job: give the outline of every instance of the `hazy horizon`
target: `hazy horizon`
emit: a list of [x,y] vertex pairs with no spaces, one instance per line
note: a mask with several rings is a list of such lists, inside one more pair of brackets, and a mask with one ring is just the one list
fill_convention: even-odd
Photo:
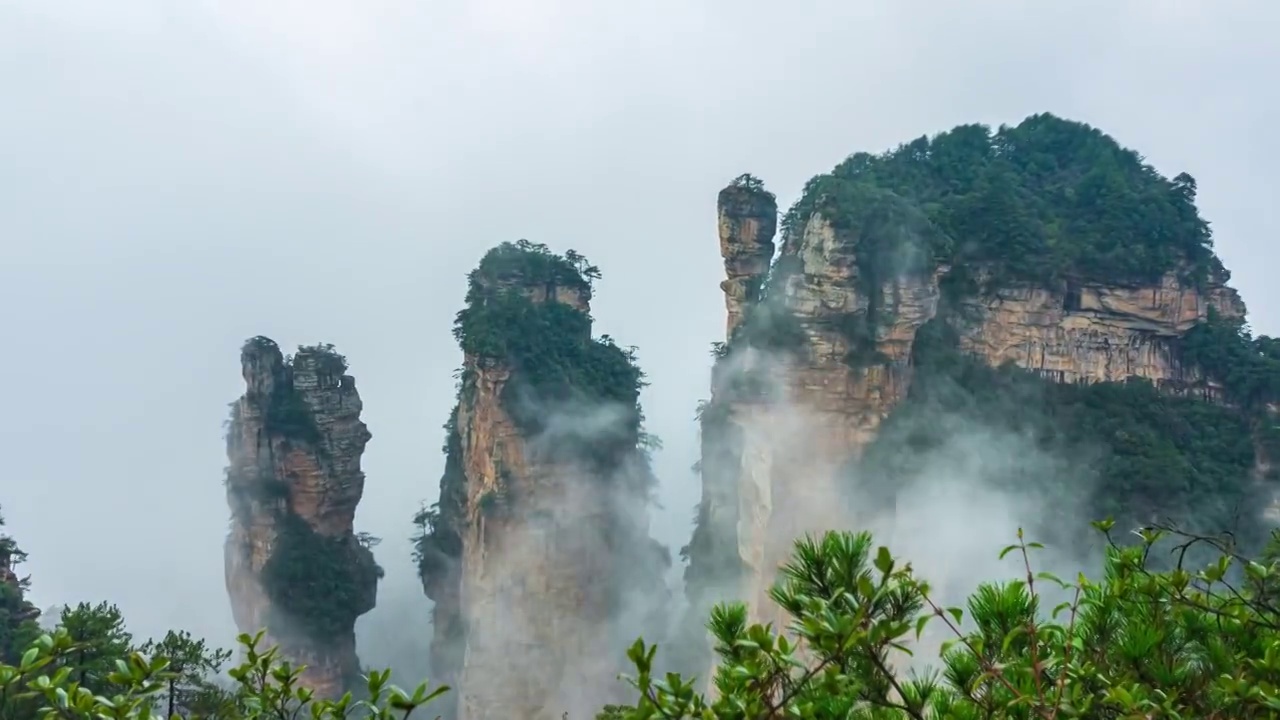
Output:
[[663,500],[653,530],[674,552],[687,541],[698,492],[695,405],[709,394],[710,345],[725,328],[715,213],[716,192],[741,172],[755,173],[787,208],[806,181],[857,150],[877,151],[966,122],[1013,123],[1040,111],[1090,123],[1141,153],[1167,177],[1187,171],[1199,182],[1199,203],[1258,333],[1280,334],[1280,287],[1269,281],[1280,223],[1274,203],[1280,143],[1268,130],[1280,98],[1264,84],[1280,70],[1270,28],[1280,9],[1267,3],[968,3],[964,8],[908,2],[656,2],[637,7],[571,0],[474,0],[464,3],[199,1],[0,0],[0,73],[10,109],[0,117],[6,160],[0,169],[0,291],[11,348],[0,360],[13,410],[0,419],[0,441],[10,464],[0,494],[7,529],[27,551],[37,605],[106,600],[119,605],[139,638],[179,627],[229,646],[235,631],[223,582],[222,546],[228,518],[222,483],[226,407],[243,391],[237,352],[244,339],[262,333],[286,347],[329,341],[351,361],[373,437],[364,456],[367,484],[356,527],[384,538],[374,552],[387,571],[377,613],[420,616],[426,645],[427,607],[408,554],[413,512],[438,491],[443,433],[461,355],[449,332],[470,272],[487,248],[519,237],[584,254],[604,272],[593,303],[597,331],[636,347],[651,385],[642,397],[649,429],[665,442],[654,458]]

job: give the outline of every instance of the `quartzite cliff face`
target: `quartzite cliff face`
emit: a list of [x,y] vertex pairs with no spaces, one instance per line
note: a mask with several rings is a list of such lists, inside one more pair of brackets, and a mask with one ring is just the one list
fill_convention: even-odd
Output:
[[381,574],[370,551],[353,530],[354,515],[365,485],[360,458],[371,435],[360,417],[362,403],[344,359],[329,346],[304,347],[287,359],[273,341],[258,336],[245,344],[240,358],[247,392],[233,404],[227,439],[227,494],[233,517],[226,545],[226,582],[238,630],[252,634],[265,628],[267,646],[278,643],[285,658],[308,667],[303,680],[322,697],[339,697],[360,674],[353,627],[357,617],[375,606],[377,581]]
[[419,550],[424,586],[434,605],[433,672],[458,689],[456,715],[465,720],[491,718],[548,719],[591,713],[610,697],[624,644],[642,631],[647,610],[663,599],[652,595],[669,560],[648,534],[648,493],[653,482],[643,447],[638,404],[639,375],[625,350],[591,338],[589,267],[549,253],[543,246],[504,244],[490,253],[473,276],[467,309],[460,314],[457,334],[465,352],[458,403],[447,427],[446,462],[439,504],[418,519],[424,524]]
[[[788,219],[778,259],[773,261],[776,201],[755,179],[745,175],[720,193],[718,210],[728,334],[713,372],[712,399],[701,407],[703,493],[685,577],[695,617],[704,617],[708,603],[725,597],[746,598],[762,620],[780,620],[765,593],[799,533],[849,526],[852,509],[838,485],[911,389],[922,328],[945,315],[959,352],[994,368],[1009,362],[1053,382],[1087,384],[1145,378],[1169,394],[1227,403],[1220,381],[1182,358],[1181,341],[1212,314],[1227,321],[1244,317],[1244,304],[1213,267],[1196,280],[1188,262],[1174,263],[1156,280],[1118,282],[1077,272],[1037,282],[1002,274],[998,261],[951,263],[964,236],[921,241],[913,223],[929,224],[894,205],[903,201],[894,193],[871,194],[864,185],[813,182]],[[865,170],[881,160],[855,155],[843,167],[849,176],[883,182],[892,169]],[[922,140],[897,152],[922,167],[945,148]],[[832,208],[841,202],[856,211],[834,218]],[[890,260],[868,259],[873,251]]]

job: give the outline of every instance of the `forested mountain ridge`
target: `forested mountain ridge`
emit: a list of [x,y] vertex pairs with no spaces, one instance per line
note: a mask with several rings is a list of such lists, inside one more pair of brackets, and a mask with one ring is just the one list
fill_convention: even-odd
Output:
[[[978,430],[1026,440],[1004,462],[979,469],[983,485],[1032,496],[1041,506],[1140,523],[1169,518],[1207,531],[1234,531],[1243,544],[1256,548],[1271,525],[1260,510],[1273,502],[1274,403],[1280,378],[1273,340],[1251,337],[1244,323],[1245,308],[1213,250],[1211,229],[1195,208],[1196,181],[1185,172],[1169,180],[1116,140],[1089,126],[1042,113],[997,130],[970,124],[875,155],[860,151],[808,183],[798,201],[781,217],[781,250],[774,259],[774,197],[755,176],[744,175],[720,193],[719,211],[728,322],[726,342],[716,343],[711,399],[701,406],[703,495],[693,536],[687,548],[686,590],[699,619],[715,599],[743,596],[768,617],[768,587],[797,534],[889,516],[958,452],[958,442]],[[1050,534],[1079,529],[1044,527]]]

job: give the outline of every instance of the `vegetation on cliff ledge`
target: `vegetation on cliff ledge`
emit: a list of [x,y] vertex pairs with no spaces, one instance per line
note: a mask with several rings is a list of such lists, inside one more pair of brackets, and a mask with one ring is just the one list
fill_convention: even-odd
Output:
[[[1127,525],[1169,518],[1202,532],[1234,531],[1238,548],[1257,548],[1267,535],[1260,509],[1274,500],[1258,481],[1280,455],[1276,405],[1280,398],[1280,342],[1250,335],[1242,320],[1211,316],[1180,338],[1168,340],[1167,352],[1187,370],[1187,380],[1155,386],[1142,380],[1070,386],[1015,366],[992,368],[959,352],[957,334],[965,329],[975,300],[993,290],[1030,285],[1069,295],[1071,284],[1150,285],[1171,273],[1183,284],[1203,290],[1230,277],[1213,251],[1212,235],[1195,206],[1196,182],[1186,173],[1167,180],[1138,156],[1095,128],[1042,113],[996,131],[970,124],[878,154],[859,153],[811,181],[783,220],[783,251],[770,270],[762,298],[729,342],[716,345],[715,396],[699,412],[705,448],[699,471],[721,493],[734,491],[738,463],[736,441],[729,405],[757,396],[749,363],[725,359],[740,346],[803,353],[809,348],[805,330],[837,330],[850,341],[849,365],[856,369],[884,362],[874,351],[876,335],[893,313],[894,293],[881,290],[902,275],[925,275],[945,265],[937,317],[916,333],[911,390],[849,473],[861,510],[874,516],[877,503],[911,502],[916,481],[955,474],[980,451],[1000,455],[983,462],[983,480],[1061,511],[1041,533],[1067,532],[1062,517],[1112,515]],[[799,251],[804,229],[818,212],[846,245],[828,250],[856,264],[858,295],[867,308],[829,320],[824,328],[800,328],[780,293],[801,269]],[[725,584],[716,573],[735,573],[733,500],[716,509],[722,526],[711,527],[713,513],[700,506],[688,555],[687,586],[693,599],[703,585]]]
[[[869,497],[910,497],[913,480],[926,479],[939,464],[984,446],[1002,454],[999,462],[984,464],[983,482],[1060,509],[1060,516],[1038,530],[1044,534],[1063,530],[1061,519],[1078,512],[1093,517],[1111,516],[1128,526],[1168,520],[1199,533],[1231,533],[1237,546],[1255,552],[1265,540],[1271,524],[1260,512],[1275,500],[1265,480],[1274,480],[1277,474],[1270,461],[1280,450],[1280,432],[1273,407],[1280,398],[1280,346],[1272,338],[1252,336],[1242,320],[1222,318],[1215,312],[1169,347],[1186,369],[1203,373],[1208,382],[1166,383],[1159,387],[1138,376],[1120,382],[1068,383],[1008,364],[995,368],[958,350],[958,329],[964,320],[944,301],[938,316],[918,331],[913,349],[914,378],[906,399],[894,409],[852,475]],[[1001,438],[1017,439],[1008,448],[997,445]]]
[[[616,423],[617,443],[596,441],[601,445],[617,444],[634,447],[637,439],[644,440],[639,395],[645,384],[644,375],[636,363],[635,348],[620,348],[609,335],[594,339],[588,305],[594,280],[601,278],[597,268],[571,249],[562,256],[551,252],[546,245],[523,241],[503,243],[488,252],[470,276],[465,307],[457,314],[453,334],[466,355],[478,362],[496,361],[511,368],[511,376],[503,389],[503,405],[526,437],[544,432],[552,408],[577,404],[587,407],[612,406],[626,414],[624,422]],[[463,376],[464,393],[473,369],[468,367]]]
[[1280,340],[1264,336],[1254,337],[1247,327],[1243,318],[1225,318],[1211,308],[1207,321],[1198,324],[1182,337],[1179,345],[1183,361],[1202,370],[1210,377],[1221,383],[1230,401],[1248,412],[1265,412],[1269,405],[1280,399]]
[[254,398],[262,407],[265,429],[269,433],[297,442],[315,445],[318,452],[325,450],[321,446],[323,437],[316,423],[314,414],[294,384],[294,375],[300,367],[317,374],[342,378],[348,370],[347,358],[336,351],[332,344],[320,343],[310,346],[300,345],[294,355],[282,355],[278,345],[272,340],[263,336],[255,336],[244,343],[241,354],[260,357],[279,358],[280,363],[269,397]]
[[761,297],[731,345],[740,342],[777,351],[799,348],[804,337],[786,311],[766,298],[799,269],[798,246],[805,227],[817,213],[836,230],[856,264],[858,288],[868,306],[839,319],[840,328],[851,340],[850,364],[860,366],[880,362],[872,347],[892,299],[881,295],[884,284],[902,275],[923,274],[947,265],[942,290],[954,298],[1023,283],[1052,288],[1075,280],[1115,284],[1154,283],[1171,271],[1183,282],[1200,286],[1229,277],[1214,252],[1211,229],[1195,207],[1196,181],[1186,172],[1168,180],[1135,153],[1094,127],[1045,113],[993,131],[981,124],[963,125],[930,138],[923,137],[881,154],[854,153],[828,173],[812,178],[782,220],[783,250],[770,272]]
[[273,551],[261,571],[262,584],[279,615],[273,619],[271,630],[280,641],[297,640],[325,644],[349,637],[359,616],[374,607],[377,582],[383,577],[383,571],[375,561],[370,547],[357,536],[326,537],[316,532],[302,519],[292,513],[281,513],[276,522],[277,535]]
[[[268,513],[277,534],[260,579],[276,613],[269,628],[276,639],[289,644],[304,642],[327,645],[350,635],[357,617],[373,607],[377,582],[384,572],[374,559],[371,548],[378,540],[365,535],[324,536],[318,533],[289,506],[291,488],[287,479],[275,475],[276,467],[248,469],[252,476],[239,477],[235,463],[226,472],[233,513],[243,522],[252,522],[253,513]],[[282,441],[287,445],[309,452],[323,465],[331,461],[329,444],[316,420],[315,412],[296,384],[299,373],[314,374],[321,384],[337,379],[337,383],[349,382],[347,359],[330,344],[300,345],[294,355],[282,355],[276,342],[259,335],[246,342],[241,352],[246,361],[272,374],[269,393],[261,395],[250,392],[245,399],[259,411],[268,442]],[[244,421],[239,403],[233,403],[228,439],[228,455],[235,457],[240,441],[239,425]]]
[[1062,531],[1062,517],[1112,517],[1127,527],[1168,519],[1196,532],[1234,532],[1240,545],[1256,549],[1267,533],[1256,511],[1266,499],[1252,477],[1255,463],[1254,426],[1250,416],[1228,406],[1160,389],[1145,379],[1089,384],[1059,383],[1010,364],[995,369],[932,335],[946,337],[945,323],[935,319],[918,334],[914,351],[915,377],[906,399],[893,411],[863,457],[859,471],[852,473],[861,491],[871,497],[906,498],[945,465],[948,476],[959,473],[965,459],[983,452],[993,455],[982,461],[982,484],[1035,500],[1038,506],[1058,508],[1060,515],[1036,530],[1040,534]]
[[[1251,336],[1241,321],[1211,316],[1169,347],[1191,373],[1198,369],[1222,388],[1220,398],[1212,387],[1157,388],[1138,380],[1076,387],[1012,367],[994,369],[958,353],[956,335],[968,321],[966,303],[986,291],[1026,284],[1063,291],[1073,281],[1122,285],[1158,283],[1169,272],[1195,287],[1227,280],[1228,274],[1214,253],[1211,232],[1195,206],[1196,183],[1187,173],[1167,180],[1135,153],[1093,127],[1042,113],[993,132],[983,125],[964,125],[878,155],[855,153],[827,174],[813,178],[783,220],[784,251],[771,270],[764,297],[729,344],[715,347],[718,359],[741,341],[768,350],[803,349],[807,342],[784,306],[769,299],[797,268],[796,254],[804,227],[817,212],[852,246],[844,249],[857,265],[857,289],[867,308],[838,317],[835,328],[850,340],[849,364],[855,368],[884,361],[875,352],[876,331],[889,319],[893,298],[880,291],[887,281],[947,266],[937,318],[918,333],[914,352],[915,378],[907,401],[897,408],[864,460],[885,470],[884,486],[896,487],[928,461],[929,453],[963,428],[946,424],[948,420],[1030,434],[1036,447],[1073,460],[1071,480],[1051,481],[1047,470],[1022,467],[1019,483],[1086,504],[1091,512],[1142,521],[1157,515],[1193,520],[1202,528],[1241,530],[1257,541],[1256,502],[1257,448],[1274,458],[1280,447],[1273,407],[1280,394],[1280,342]],[[724,402],[749,398],[750,372],[726,373],[703,417],[703,434],[721,432]]]
[[413,554],[420,578],[431,579],[445,577],[460,561],[463,547],[462,538],[466,499],[466,479],[463,471],[461,439],[457,426],[458,406],[455,405],[445,426],[446,440],[442,448],[445,459],[445,467],[440,484],[440,499],[431,506],[422,508],[412,519],[417,529],[413,537]]
[[[645,383],[633,348],[622,348],[608,336],[593,338],[589,301],[601,271],[574,250],[556,255],[547,246],[523,240],[493,247],[470,275],[464,308],[455,316],[454,335],[465,355],[458,386],[458,400],[445,426],[445,464],[438,501],[415,515],[414,556],[427,595],[436,602],[432,618],[437,631],[432,646],[433,668],[447,676],[460,668],[466,645],[467,626],[460,596],[463,544],[470,522],[533,521],[520,493],[527,485],[499,466],[494,488],[470,498],[463,446],[464,433],[487,431],[475,425],[460,427],[460,422],[475,422],[480,379],[503,383],[498,400],[524,441],[525,459],[532,465],[576,467],[586,476],[619,492],[606,507],[612,518],[598,527],[603,550],[623,552],[631,561],[617,563],[617,576],[597,579],[612,597],[659,586],[670,557],[645,532],[643,509],[656,482],[650,469],[648,453],[658,442],[644,431],[639,395]],[[581,531],[578,518],[562,518],[540,511],[536,514],[552,533]]]
[[[459,378],[459,401],[446,424],[446,468],[441,485],[441,498],[434,506],[419,513],[413,521],[419,526],[415,554],[424,578],[437,573],[461,552],[460,535],[466,499],[458,421],[459,406],[473,400],[478,370],[495,365],[510,370],[499,400],[525,439],[540,438],[546,451],[583,462],[606,478],[624,477],[641,496],[648,492],[655,482],[648,470],[647,452],[660,444],[644,430],[639,394],[646,384],[633,348],[622,348],[610,336],[593,337],[589,306],[594,281],[602,278],[599,269],[573,249],[559,256],[543,244],[521,240],[499,244],[488,252],[470,274],[464,308],[456,316],[453,333],[467,359]],[[505,496],[484,498],[492,505],[509,506],[515,499]],[[639,459],[630,472],[616,472],[630,457]],[[549,422],[557,417],[572,419],[549,432]],[[607,419],[589,419],[588,414],[604,409]]]
[[[930,257],[955,267],[978,266],[993,272],[992,282],[1026,281],[1045,285],[1059,279],[1083,278],[1100,282],[1153,282],[1169,271],[1186,270],[1191,281],[1206,281],[1212,272],[1225,279],[1225,270],[1212,251],[1212,234],[1195,206],[1196,182],[1185,172],[1169,181],[1139,156],[1096,128],[1045,113],[995,131],[978,124],[960,126],[931,138],[923,137],[878,156],[859,151],[827,173],[813,178],[781,223],[788,237],[800,231],[816,211],[837,228],[858,231],[858,243],[872,242],[869,262],[887,262],[879,256],[889,253],[903,263]],[[916,237],[865,231],[867,221],[889,218],[895,204],[902,206],[892,213],[906,219],[916,212],[940,231]],[[904,236],[917,243],[918,253],[904,252]]]

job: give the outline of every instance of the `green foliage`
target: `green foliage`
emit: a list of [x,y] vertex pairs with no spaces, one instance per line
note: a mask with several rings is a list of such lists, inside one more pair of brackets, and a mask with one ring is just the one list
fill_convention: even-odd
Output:
[[1181,340],[1182,359],[1189,365],[1200,368],[1206,375],[1222,383],[1228,399],[1250,412],[1265,411],[1266,405],[1280,399],[1280,341],[1266,336],[1253,338],[1243,319],[1224,318],[1211,307],[1208,319],[1192,328]]
[[[277,615],[271,619],[272,635],[292,642],[303,638],[312,643],[329,643],[348,636],[357,617],[373,607],[377,582],[383,575],[370,550],[377,540],[365,534],[328,537],[317,533],[289,509],[290,486],[287,480],[269,473],[245,477],[234,474],[229,468],[226,480],[236,515],[252,511],[251,500],[274,516],[277,533],[272,551],[262,570],[262,579]],[[295,355],[283,356],[274,341],[260,336],[246,342],[243,355],[273,372],[269,396],[251,395],[245,398],[263,414],[265,432],[274,439],[300,444],[323,461],[328,459],[328,448],[311,407],[297,387],[297,373],[314,374],[325,388],[350,383],[347,359],[330,344],[300,345]],[[242,420],[238,402],[232,406],[231,431],[228,436],[229,446],[238,441],[235,428]]]
[[231,694],[211,680],[220,673],[232,655],[231,651],[209,647],[203,639],[196,639],[184,631],[169,631],[161,640],[148,640],[137,650],[145,657],[155,660],[162,659],[167,662],[168,675],[162,680],[163,688],[157,695],[157,706],[163,710],[165,718],[177,715],[189,717],[217,717],[230,712],[234,706],[234,699]]
[[80,686],[89,689],[98,694],[109,694],[119,689],[109,677],[115,669],[115,661],[128,653],[132,643],[132,636],[125,628],[123,616],[117,607],[104,601],[94,605],[83,602],[73,607],[64,608],[58,624],[76,646],[75,651],[64,655],[59,666],[65,668]]
[[335,346],[331,343],[317,343],[313,345],[299,345],[296,354],[290,358],[286,358],[286,363],[296,368],[301,365],[314,365],[317,374],[341,377],[346,374],[349,368],[349,364],[346,357],[336,351]]
[[196,657],[196,664],[221,664],[227,656],[209,651],[201,644],[193,644],[187,636],[174,636],[140,650],[127,650],[111,657],[111,673],[103,679],[114,689],[109,695],[94,691],[81,684],[74,675],[63,668],[79,653],[79,644],[64,628],[37,638],[16,663],[0,664],[0,707],[4,720],[150,720],[165,717],[190,720],[292,720],[306,717],[315,720],[402,720],[431,716],[427,707],[450,689],[441,685],[431,690],[426,682],[409,692],[390,684],[390,671],[373,671],[366,677],[367,698],[357,701],[350,692],[336,700],[318,699],[299,682],[303,668],[280,660],[277,648],[261,649],[262,634],[239,636],[245,661],[229,671],[234,687],[223,692],[217,703],[201,711],[177,706],[172,714],[165,714],[172,688],[186,682],[194,666],[181,660]]
[[[135,647],[119,608],[106,602],[64,608],[54,631],[44,635],[32,620],[37,612],[7,618],[20,621],[22,632],[16,634],[11,623],[0,626],[13,651],[0,656],[0,720],[244,720],[355,720],[401,720],[421,716],[423,708],[448,690],[443,686],[429,692],[425,683],[409,693],[389,684],[389,671],[372,671],[365,680],[361,701],[348,694],[335,701],[317,699],[298,681],[304,668],[280,661],[277,648],[261,649],[262,634],[240,636],[245,661],[230,670],[230,687],[216,678],[231,658],[230,651],[217,649],[183,631],[173,631]],[[362,534],[350,543],[372,563],[368,550],[377,540]],[[14,560],[22,556],[11,539],[0,534],[0,545]],[[9,595],[0,594],[0,620],[15,607],[8,604]],[[340,569],[320,557],[320,574],[335,574]],[[337,592],[332,587],[312,585],[301,589],[321,594]],[[0,581],[0,593],[9,585]]]
[[[594,339],[588,305],[599,270],[574,250],[558,256],[544,245],[521,241],[502,244],[489,251],[470,275],[465,307],[457,315],[453,334],[467,357],[459,374],[458,401],[446,425],[445,464],[437,503],[415,514],[414,557],[427,594],[434,602],[433,619],[432,668],[448,677],[461,668],[468,624],[462,611],[459,565],[463,547],[462,537],[472,513],[488,518],[509,517],[519,522],[563,523],[558,517],[525,514],[519,493],[522,480],[497,467],[497,486],[469,497],[458,413],[476,399],[480,374],[500,368],[508,370],[499,401],[525,441],[526,458],[533,463],[567,463],[643,504],[655,483],[647,454],[661,443],[644,430],[639,395],[645,383],[633,348],[623,348],[607,335]],[[670,558],[648,538],[628,508],[618,507],[600,539],[605,551],[625,546],[632,563],[617,568],[617,577],[599,578],[610,595],[658,585]],[[557,531],[572,532],[579,528],[557,527]]]
[[[1181,340],[1182,361],[1190,367],[1197,367],[1208,377],[1222,384],[1226,401],[1235,405],[1250,419],[1256,444],[1267,459],[1280,457],[1280,426],[1277,422],[1274,406],[1280,399],[1280,340],[1265,336],[1253,337],[1242,319],[1224,318],[1211,308],[1208,319],[1191,329]],[[1278,471],[1273,469],[1271,480]]]
[[252,500],[264,506],[271,507],[289,497],[290,487],[288,482],[280,479],[269,473],[264,475],[260,474],[245,477],[233,472],[231,467],[224,468],[224,485],[228,490],[238,514],[248,512],[250,506],[248,501]]
[[[855,153],[828,173],[811,179],[781,222],[784,236],[792,243],[816,212],[821,214],[850,246],[843,250],[857,266],[856,288],[868,307],[837,319],[837,329],[852,341],[847,363],[858,368],[884,361],[875,351],[875,335],[892,313],[895,299],[881,292],[886,283],[899,276],[926,273],[944,264],[951,268],[943,290],[951,295],[970,294],[1023,282],[1052,287],[1074,279],[1116,283],[1151,283],[1173,270],[1186,281],[1203,284],[1211,275],[1224,282],[1229,276],[1213,252],[1212,233],[1195,206],[1196,181],[1184,172],[1171,180],[1162,176],[1136,153],[1095,128],[1045,113],[994,131],[983,125],[963,125],[930,138],[923,137],[882,154]],[[748,309],[748,316],[727,345],[716,349],[717,357],[727,354],[729,348],[750,345],[774,351],[794,351],[804,346],[804,334],[788,311],[767,300],[798,270],[793,247],[786,246],[763,284],[762,299]],[[758,180],[745,175],[734,186],[754,187]]]
[[[274,380],[271,396],[257,400],[263,405],[264,423],[267,432],[294,441],[318,446],[324,438],[315,422],[314,414],[294,384],[294,375],[300,367],[313,368],[318,375],[344,377],[348,369],[347,359],[335,350],[334,345],[327,343],[318,343],[314,345],[299,345],[296,354],[282,357],[282,371]],[[245,343],[243,352],[256,354],[281,355],[276,342],[262,336],[256,336]]]
[[[320,435],[311,411],[301,396],[294,388],[292,358],[284,358],[276,342],[263,336],[256,336],[246,341],[242,349],[242,355],[279,358],[283,368],[275,379],[270,396],[253,399],[259,403],[267,432],[295,440],[311,443],[319,441]],[[237,406],[233,404],[232,422],[236,421]]]
[[[906,400],[897,407],[867,451],[857,476],[882,478],[881,487],[906,494],[911,480],[939,457],[930,453],[975,428],[1022,439],[1025,444],[1007,449],[1000,468],[989,467],[985,480],[1008,490],[1034,494],[1047,506],[1077,506],[1093,517],[1110,516],[1137,524],[1168,517],[1200,532],[1234,531],[1254,545],[1264,536],[1254,511],[1258,490],[1251,476],[1255,459],[1252,422],[1235,409],[1194,397],[1173,395],[1139,378],[1117,383],[1065,384],[1010,365],[996,369],[954,350],[954,332],[940,319],[921,328],[914,351],[915,378]],[[1062,463],[1061,472],[1048,465],[1054,458]],[[1036,531],[1047,533],[1056,530],[1045,526]]]
[[766,190],[763,181],[759,178],[749,173],[745,173],[738,176],[730,183],[730,187],[756,193],[767,195],[771,200],[777,197],[772,193]]
[[335,641],[350,634],[356,618],[373,607],[377,582],[384,572],[375,562],[371,551],[352,536],[326,537],[317,533],[303,520],[292,514],[281,514],[278,520],[276,541],[272,552],[261,572],[264,588],[282,615],[273,619],[272,633],[289,637],[291,630],[314,642]]
[[462,552],[462,534],[466,504],[466,479],[463,472],[461,439],[457,426],[458,407],[455,405],[445,426],[446,441],[442,450],[446,457],[445,468],[441,481],[440,499],[430,507],[424,507],[412,518],[417,531],[413,537],[413,554],[420,576],[425,579],[442,578],[458,563]]
[[1003,126],[993,133],[984,125],[963,125],[929,139],[923,137],[880,155],[855,153],[827,174],[813,178],[783,220],[784,234],[797,233],[816,211],[840,228],[856,229],[856,248],[895,262],[904,247],[924,251],[925,259],[961,266],[977,264],[992,271],[991,282],[1028,281],[1044,284],[1063,278],[1086,278],[1097,281],[1151,282],[1170,270],[1187,269],[1196,281],[1225,271],[1213,253],[1210,229],[1195,207],[1195,181],[1186,173],[1168,181],[1138,155],[1094,127],[1040,113],[1013,127]]
[[[590,297],[592,280],[600,278],[600,271],[573,250],[557,256],[544,245],[523,242],[502,244],[488,252],[470,278],[465,308],[458,313],[453,331],[465,354],[474,358],[499,360],[512,366],[512,376],[503,389],[502,402],[525,436],[534,436],[545,430],[549,407],[579,403],[589,406],[614,405],[627,413],[626,421],[617,425],[614,437],[564,437],[562,445],[590,453],[590,459],[606,464],[616,462],[619,454],[633,451],[640,436],[643,417],[638,400],[645,378],[636,363],[635,348],[621,349],[610,337],[592,338],[592,319],[585,309],[561,302],[535,301],[532,296],[555,299],[560,289],[572,290],[584,302]],[[465,377],[463,393],[473,378]]]
[[[24,597],[29,585],[28,579],[16,577],[16,573],[6,578],[5,573],[13,573],[15,568],[26,560],[26,555],[9,535],[0,532],[0,662],[14,661],[18,654],[38,633],[36,619],[40,612]],[[4,519],[0,514],[0,528],[4,528]]]
[[[609,707],[596,717],[609,720],[802,718],[808,720],[862,719],[1051,720],[1058,718],[1272,718],[1280,709],[1280,611],[1267,591],[1280,567],[1273,559],[1248,560],[1210,538],[1147,527],[1138,546],[1123,548],[1111,543],[1100,578],[1068,582],[1034,569],[1030,554],[1042,546],[1022,539],[1000,553],[1018,558],[1019,578],[980,586],[963,608],[938,605],[928,584],[881,546],[873,553],[871,535],[836,532],[796,541],[794,555],[770,593],[792,620],[783,634],[768,626],[748,623],[746,606],[736,603],[716,606],[707,625],[716,641],[715,699],[705,698],[694,683],[676,674],[654,676],[655,647],[638,640],[628,653],[638,673],[631,681],[639,695],[634,705]],[[1213,562],[1201,572],[1179,566],[1161,572],[1148,566],[1151,547],[1163,536],[1173,534],[1188,544],[1207,543],[1218,552]],[[931,623],[949,636],[932,668],[904,671],[897,668]],[[1232,565],[1242,566],[1245,581],[1233,587],[1222,580]],[[1069,598],[1055,608],[1045,608],[1045,585]],[[1108,535],[1113,522],[1096,523]]]
[[303,443],[319,443],[322,438],[310,408],[291,382],[287,384],[278,384],[272,398],[268,401],[264,424],[267,432]]
[[583,300],[590,300],[593,281],[601,278],[599,269],[574,250],[567,251],[563,256],[553,253],[547,245],[522,239],[514,243],[504,242],[488,252],[468,277],[469,285],[466,301],[468,305],[478,303],[493,293],[494,286],[521,287],[567,288],[584,293]]

